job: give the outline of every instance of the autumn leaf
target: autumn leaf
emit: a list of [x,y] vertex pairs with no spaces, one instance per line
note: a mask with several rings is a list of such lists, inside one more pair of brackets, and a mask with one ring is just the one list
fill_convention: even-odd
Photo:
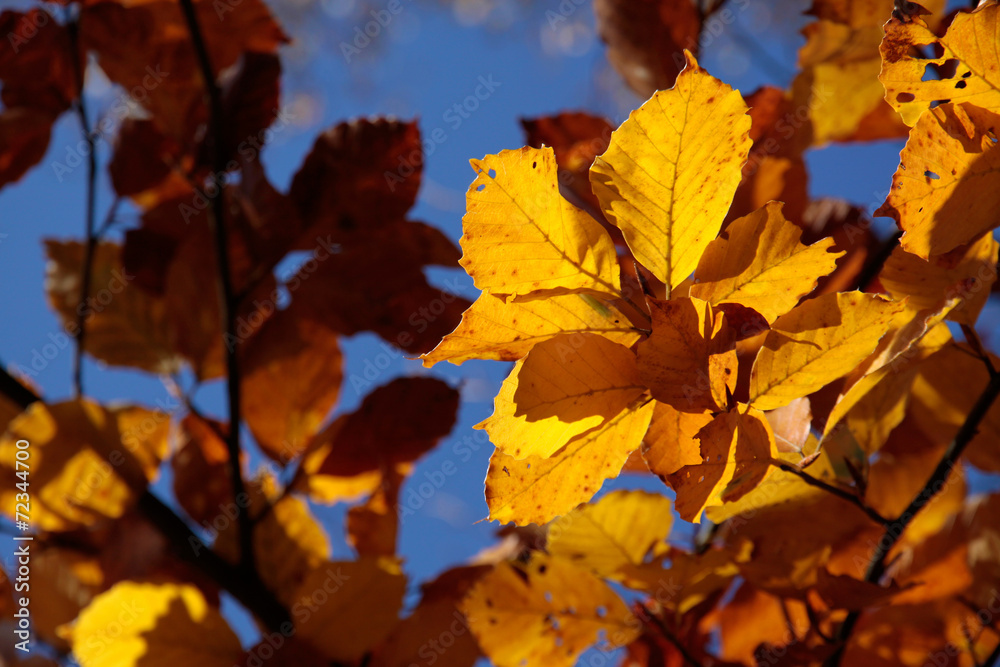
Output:
[[180,422],[177,449],[169,462],[173,473],[173,489],[179,504],[190,517],[200,524],[210,524],[218,518],[219,507],[232,500],[233,494],[229,472],[229,455],[225,439],[229,427],[216,421],[201,418],[188,414]]
[[736,333],[728,324],[723,313],[700,299],[685,298],[666,301],[651,301],[652,334],[637,346],[637,355],[640,375],[653,397],[682,411],[693,412],[726,409],[736,381],[737,361],[735,349]]
[[700,445],[696,437],[697,433],[713,419],[711,412],[696,413],[680,411],[668,404],[656,402],[650,425],[643,442],[642,455],[650,471],[662,477],[676,472],[686,465],[699,465],[702,461]]
[[596,156],[605,151],[614,128],[603,118],[583,112],[565,112],[554,116],[520,120],[525,132],[527,144],[533,148],[552,147],[559,167],[559,182],[561,190],[571,202],[590,212],[599,212],[599,204],[590,187],[589,170]]
[[256,441],[264,452],[284,465],[298,456],[317,432],[337,400],[342,379],[341,354],[336,333],[319,324],[300,319],[295,309],[285,309],[266,322],[243,350],[242,385],[242,407],[247,423]]
[[474,280],[476,287],[509,301],[586,292],[618,295],[620,287],[614,244],[598,222],[559,195],[555,156],[551,148],[535,149],[526,147],[516,151],[509,150],[470,162],[477,176],[467,191],[467,212],[463,219],[463,235],[460,240],[464,254],[460,263]]
[[879,275],[880,284],[896,299],[908,298],[908,307],[919,310],[939,310],[949,299],[958,298],[962,301],[948,314],[949,319],[968,325],[974,325],[989,295],[990,290],[997,277],[998,244],[991,234],[986,234],[967,245],[957,247],[950,252],[924,260],[898,247],[894,249]]
[[[469,621],[458,608],[462,600],[479,579],[491,569],[487,564],[451,568],[421,587],[421,599],[411,614],[399,622],[373,656],[371,664],[375,667],[410,667],[414,661],[428,660],[433,652],[435,663],[447,667],[471,667],[480,657],[480,651],[473,635],[469,630]],[[440,638],[437,645],[428,645],[428,637]]]
[[1000,167],[1000,154],[993,139],[1000,130],[1000,115],[967,103],[941,105],[922,115],[911,130],[910,137],[900,154],[900,165],[893,177],[892,186],[885,202],[874,214],[892,217],[904,232],[899,244],[904,250],[926,260],[932,256],[949,252],[997,226],[998,222],[993,213],[1000,201],[997,194],[997,172]]
[[[169,419],[164,414],[136,406],[120,406],[106,408],[88,400],[82,399],[47,405],[38,400],[11,422],[0,442],[4,470],[13,480],[18,440],[27,440],[31,445],[31,512],[31,523],[42,530],[63,531],[93,524],[103,517],[118,518],[133,503],[155,477],[161,461],[166,454]],[[6,515],[14,517],[16,487],[7,484],[0,492]]]
[[471,628],[486,656],[499,667],[514,667],[525,664],[536,664],[573,666],[582,652],[603,638],[612,647],[623,646],[639,635],[639,624],[619,597],[603,582],[565,559],[537,554],[523,567],[502,562],[474,586],[461,606]]
[[[363,558],[356,561],[327,562],[309,571],[291,597],[295,601],[291,607],[303,610],[294,617],[296,634],[323,654],[328,660],[342,662],[357,660],[381,643],[389,634],[396,622],[406,588],[406,578],[395,563],[385,559]],[[330,628],[337,628],[337,632],[330,632]]]
[[629,407],[646,389],[641,381],[634,354],[627,348],[594,334],[555,337],[535,346],[524,359],[517,364],[497,396],[494,414],[475,427],[486,430],[497,449],[517,459],[533,456],[547,459],[575,437],[608,421]]
[[[994,43],[1000,10],[995,3],[984,3],[974,12],[958,12],[942,38],[937,37],[920,16],[904,21],[894,17],[885,25],[885,35],[881,47],[883,66],[879,79],[885,86],[885,100],[898,111],[906,124],[914,128],[924,111],[946,101],[959,105],[968,103],[985,109],[997,109],[1000,105],[1000,61],[996,50],[989,47]],[[938,58],[914,57],[914,48],[929,46],[940,49]],[[939,74],[942,67],[952,64],[956,67],[939,76],[928,77],[924,74],[935,65]]]
[[800,298],[812,290],[819,278],[833,272],[836,261],[844,252],[833,252],[834,240],[828,237],[809,246],[801,244],[801,229],[783,216],[781,202],[770,202],[762,208],[729,224],[719,237],[708,245],[695,271],[696,281],[689,294],[717,306],[721,302],[732,302],[756,310],[770,323],[794,307]]
[[[315,501],[331,503],[356,497],[373,492],[381,482],[383,473],[401,466],[407,466],[427,452],[450,431],[455,421],[459,398],[459,393],[440,380],[428,377],[396,378],[369,394],[356,411],[340,416],[313,439],[303,462],[303,473],[297,479],[296,488],[308,492]],[[384,419],[385,414],[393,414],[393,419]]]
[[774,322],[754,363],[750,383],[750,403],[759,410],[770,410],[783,406],[795,399],[808,395],[849,372],[874,350],[894,315],[904,307],[902,303],[889,301],[878,296],[859,292],[826,294],[801,304]]
[[[120,257],[120,247],[111,243],[100,243],[95,250],[91,280],[92,290],[89,300],[82,303],[87,327],[86,350],[102,361],[114,365],[130,366],[157,373],[168,373],[178,370],[181,360],[173,345],[167,320],[166,302],[143,292],[130,284],[131,276],[125,272]],[[84,247],[82,243],[47,241],[46,252],[50,261],[47,267],[46,288],[50,303],[60,316],[65,329],[72,334],[76,331],[81,298],[81,269],[83,262]]]
[[485,290],[463,315],[460,325],[443,339],[432,351],[421,356],[424,366],[430,367],[439,362],[446,360],[459,365],[469,359],[489,359],[505,361],[515,361],[523,357],[536,345],[562,334],[599,334],[612,341],[629,346],[641,337],[628,318],[612,304],[591,295],[568,295],[508,303]]
[[707,73],[688,52],[686,66],[672,89],[658,92],[612,134],[610,147],[591,167],[591,183],[607,218],[621,229],[635,258],[671,289],[692,274],[704,249],[718,233],[741,176],[741,170],[750,147],[748,109],[739,93]]
[[531,456],[518,460],[497,450],[491,458],[485,486],[490,519],[520,525],[531,523],[543,524],[570,511],[579,504],[588,500],[598,491],[605,480],[617,476],[631,453],[639,447],[652,415],[653,405],[651,401],[638,406],[628,408],[603,424],[572,438],[562,450],[547,458]]
[[70,631],[74,654],[83,667],[94,667],[107,665],[169,667],[179,663],[202,667],[220,667],[232,665],[239,660],[242,651],[237,637],[216,608],[210,607],[201,592],[190,584],[165,584],[122,582],[96,598],[80,615]]
[[[966,348],[953,344],[940,349],[920,366],[910,392],[910,411],[922,431],[934,442],[943,444],[951,441],[989,380],[989,373],[984,363]],[[992,471],[1000,470],[1000,461],[995,444],[1000,436],[1000,405],[995,404],[986,414],[964,453],[970,463],[983,470]],[[991,356],[992,362],[997,368],[997,357]]]
[[676,508],[682,518],[689,521],[700,522],[702,512],[707,506],[736,501],[754,489],[770,471],[771,459],[778,455],[773,433],[763,414],[752,408],[743,407],[719,415],[694,435],[699,440],[702,459],[698,464],[684,466],[674,473],[665,476],[664,481],[674,489],[677,495]]
[[604,496],[595,503],[584,505],[552,523],[548,528],[546,551],[555,558],[562,558],[589,569],[599,577],[620,580],[629,576],[631,569],[639,567],[653,548],[665,540],[670,531],[673,518],[670,500],[661,495],[638,491],[615,491]]
[[697,55],[702,19],[694,1],[642,0],[635,2],[616,0],[598,0],[594,6],[600,37],[608,45],[608,59],[633,91],[644,99],[656,91],[670,88],[686,63],[682,55],[684,49],[689,49]]

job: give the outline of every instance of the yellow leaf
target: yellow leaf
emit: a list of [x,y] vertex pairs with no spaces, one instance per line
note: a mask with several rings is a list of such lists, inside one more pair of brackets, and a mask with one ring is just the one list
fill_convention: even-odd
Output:
[[650,471],[661,476],[669,475],[688,465],[698,465],[702,460],[699,442],[694,436],[714,418],[710,412],[698,413],[681,412],[667,404],[656,402],[650,426],[644,440],[642,452],[643,457]]
[[386,638],[396,623],[406,587],[406,577],[400,573],[397,565],[386,559],[364,558],[356,561],[329,562],[309,571],[293,596],[295,601],[291,609],[297,635],[322,653],[329,660],[339,662],[351,662],[359,659],[378,645]]
[[879,24],[853,28],[846,25],[821,20],[807,25],[802,31],[807,40],[799,55],[799,73],[791,86],[792,98],[797,108],[807,110],[813,136],[812,145],[822,145],[831,141],[850,140],[861,131],[863,125],[878,119],[883,127],[878,138],[889,136],[905,136],[907,128],[884,100],[884,90],[878,79],[881,63],[878,47],[883,34]]
[[529,523],[543,524],[570,511],[582,502],[586,502],[598,491],[605,480],[617,476],[631,453],[639,447],[652,415],[654,402],[650,401],[637,407],[630,407],[601,425],[574,438],[559,452],[548,458],[531,456],[518,460],[498,450],[492,455],[485,485],[486,500],[490,511],[489,519],[521,525]]
[[256,441],[267,455],[284,465],[302,452],[336,402],[342,378],[342,359],[336,333],[324,326],[299,317],[294,309],[285,309],[268,320],[249,342],[244,350],[241,385],[243,414]]
[[[885,98],[900,114],[904,122],[911,127],[917,124],[922,112],[930,108],[934,102],[970,103],[986,109],[1000,109],[1000,52],[995,48],[1000,10],[996,3],[986,3],[975,12],[958,12],[943,38],[938,38],[919,16],[906,21],[893,18],[885,26],[885,35],[881,47],[883,66],[879,77],[885,88]],[[926,71],[952,60],[957,61],[954,74],[925,78]],[[913,49],[935,44],[942,52],[938,58],[926,58],[922,52],[918,58]]]
[[639,334],[626,316],[611,304],[586,295],[566,295],[528,301],[508,303],[488,292],[484,292],[463,315],[460,325],[430,352],[422,355],[423,364],[427,367],[446,360],[458,365],[469,359],[489,359],[505,361],[515,361],[525,356],[533,346],[561,334],[594,333],[600,334],[615,342],[629,346],[639,338]]
[[[923,432],[934,442],[941,444],[951,441],[989,381],[988,372],[983,362],[966,347],[953,344],[942,348],[922,364],[912,386],[910,412]],[[1000,403],[994,403],[980,423],[977,433],[965,450],[965,457],[977,468],[991,472],[1000,472],[1000,451],[996,445],[1000,440]],[[992,360],[994,367],[1000,366],[1000,361],[993,355]]]
[[[63,531],[93,524],[102,517],[117,518],[134,502],[156,475],[159,465],[167,450],[168,415],[135,406],[125,406],[108,409],[86,399],[47,405],[38,400],[11,422],[0,442],[0,471],[10,479],[14,478],[16,452],[27,450],[31,476],[31,523],[42,530]],[[0,497],[4,513],[14,518],[16,488],[9,483],[0,488]],[[31,444],[26,450],[16,446],[21,439]]]
[[850,374],[845,381],[845,388],[827,418],[823,433],[825,439],[856,404],[870,391],[888,376],[904,373],[915,368],[922,361],[942,347],[952,342],[952,337],[944,318],[950,310],[950,305],[939,311],[913,311],[909,307],[897,313],[886,334],[879,343],[875,351]]
[[903,371],[872,376],[880,378],[846,414],[846,425],[862,450],[868,454],[875,454],[887,440],[892,430],[901,423],[905,415],[909,390],[915,376],[916,366]]
[[[736,501],[706,508],[705,516],[715,523],[720,523],[744,515],[750,519],[763,509],[771,506],[798,503],[805,499],[821,496],[827,492],[805,482],[797,475],[775,467],[767,477],[754,489]],[[825,450],[821,450],[818,458],[809,466],[807,473],[816,478],[832,483],[836,479],[829,456]],[[777,457],[789,463],[796,463],[802,459],[799,453],[787,453]],[[734,522],[731,526],[735,530],[739,528],[739,523]]]
[[543,665],[547,667],[572,666],[582,652],[604,638],[611,647],[621,647],[639,636],[641,626],[619,597],[603,582],[566,560],[536,553],[521,573],[513,564],[502,563],[480,580],[465,599],[461,609],[469,620],[471,629],[487,657],[498,667],[521,667],[525,665]]
[[755,409],[743,406],[743,414],[738,409],[721,414],[695,434],[701,445],[702,463],[685,466],[675,473],[665,477],[664,481],[673,488],[677,495],[675,506],[682,519],[700,524],[702,511],[708,506],[739,500],[762,482],[771,468],[770,460],[778,455],[773,433],[762,413]]
[[888,301],[876,295],[858,292],[827,294],[805,302],[774,322],[755,360],[750,379],[750,402],[759,410],[771,410],[785,405],[793,400],[810,394],[851,371],[873,351],[896,313],[904,307],[902,303]]
[[904,232],[899,244],[904,250],[924,259],[951,251],[1000,224],[995,212],[1000,205],[1000,154],[992,138],[1000,134],[1000,114],[967,104],[943,104],[922,115],[911,131],[909,139],[900,154],[900,165],[893,177],[892,186],[884,204],[875,212],[876,216],[892,217]]
[[477,175],[467,193],[467,212],[463,219],[463,235],[460,240],[464,254],[460,262],[474,281],[476,287],[508,301],[582,292],[599,292],[616,295],[620,292],[617,258],[612,239],[596,220],[564,199],[559,193],[556,162],[552,148],[524,148],[470,161]]
[[561,336],[536,345],[524,360],[518,362],[496,398],[494,415],[475,427],[487,430],[494,447],[517,459],[533,456],[547,458],[563,447],[574,437],[604,423],[625,409],[646,390],[639,377],[634,354],[627,348],[595,334],[579,334],[572,336]]
[[82,667],[131,667],[175,667],[182,664],[197,667],[230,667],[240,660],[242,652],[239,640],[217,609],[210,607],[198,588],[188,584],[144,584],[127,581],[118,584],[95,598],[81,613],[71,631],[73,654]]
[[948,253],[925,260],[898,247],[894,249],[879,275],[879,281],[896,300],[908,297],[908,307],[916,309],[939,309],[950,299],[959,298],[959,302],[949,314],[948,319],[973,326],[986,301],[997,275],[998,244],[991,234],[986,234],[966,246],[960,246]]
[[690,295],[716,305],[723,302],[735,302],[755,310],[770,323],[794,307],[800,298],[811,291],[819,278],[832,272],[843,252],[831,252],[835,241],[831,238],[825,238],[808,247],[801,243],[801,228],[785,219],[780,202],[770,202],[756,211],[732,222],[720,236],[709,244],[701,258],[695,273],[697,281],[691,288]]
[[670,90],[657,92],[612,134],[609,148],[591,167],[591,184],[606,217],[621,229],[635,257],[671,290],[691,274],[708,243],[717,236],[741,177],[741,171],[752,143],[749,137],[751,121],[741,94],[704,71],[686,50],[687,65]]
[[666,301],[650,300],[652,320],[652,334],[637,346],[637,355],[640,375],[653,397],[680,410],[690,412],[717,411],[727,408],[729,395],[735,388],[738,361],[735,350],[736,332],[729,326],[723,313],[700,299],[684,298]]
[[630,568],[640,566],[654,546],[663,542],[669,534],[673,518],[671,501],[663,496],[646,492],[620,490],[605,495],[595,503],[582,506],[554,522],[548,529],[546,551],[555,558],[562,558],[588,568],[599,577],[620,580],[628,576]]

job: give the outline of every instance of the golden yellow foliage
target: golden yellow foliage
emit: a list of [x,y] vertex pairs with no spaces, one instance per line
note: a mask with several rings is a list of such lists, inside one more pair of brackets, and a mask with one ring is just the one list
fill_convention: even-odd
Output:
[[687,64],[670,90],[657,92],[613,133],[608,151],[596,159],[591,171],[592,186],[608,219],[621,229],[636,259],[668,286],[668,294],[693,272],[703,251],[718,232],[741,177],[741,170],[750,147],[748,109],[739,92],[708,74],[687,51]]

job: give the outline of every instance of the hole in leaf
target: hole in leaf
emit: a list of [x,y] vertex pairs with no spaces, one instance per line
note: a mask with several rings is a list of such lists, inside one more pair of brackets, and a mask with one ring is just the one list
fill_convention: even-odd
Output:
[[602,606],[598,606],[595,611],[596,611],[596,615],[600,618],[604,618],[606,615],[607,611],[606,607]]
[[544,594],[544,598],[547,603],[551,603],[553,598],[553,597],[550,591],[546,591]]
[[971,71],[967,71],[960,76],[964,79],[970,77],[972,73]]
[[489,177],[491,178],[495,178],[496,176],[496,170],[494,169],[490,169],[488,173]]
[[955,84],[955,88],[958,89],[962,89],[966,88],[967,84],[965,80],[960,80]]
[[940,179],[940,176],[934,172],[930,171],[924,171],[924,176],[931,179],[938,180]]
[[903,92],[898,94],[896,100],[900,103],[906,103],[911,102],[915,100],[915,95],[907,92]]
[[480,192],[484,190],[485,188],[485,184],[481,184],[475,189]]

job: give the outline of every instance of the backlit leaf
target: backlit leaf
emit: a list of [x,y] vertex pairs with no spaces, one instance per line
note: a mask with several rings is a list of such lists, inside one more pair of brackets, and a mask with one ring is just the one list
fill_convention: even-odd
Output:
[[508,303],[486,291],[462,315],[462,322],[456,330],[449,334],[430,352],[421,357],[427,367],[444,360],[459,364],[471,358],[515,361],[523,357],[537,344],[562,334],[596,333],[628,347],[640,337],[628,318],[613,305],[585,295],[568,295]]
[[899,242],[904,250],[924,259],[951,251],[1000,224],[994,213],[1000,202],[999,188],[1000,154],[994,139],[1000,134],[1000,115],[972,105],[964,104],[942,104],[922,115],[911,131],[909,139],[900,154],[900,165],[893,177],[892,188],[883,205],[875,214],[892,217],[905,233]]
[[154,584],[122,582],[96,598],[81,614],[71,631],[74,655],[83,667],[124,666],[172,667],[181,664],[197,667],[230,667],[240,659],[241,649],[239,640],[217,609],[210,607],[197,587],[187,584]]
[[628,576],[630,567],[639,567],[654,546],[662,542],[669,534],[672,523],[671,502],[664,496],[641,491],[615,491],[604,496],[593,504],[584,505],[554,522],[548,529],[546,550],[554,557],[566,559],[587,568],[600,577],[618,579]]
[[751,122],[741,94],[707,73],[688,52],[686,66],[672,89],[658,92],[613,133],[609,149],[591,167],[591,183],[607,218],[621,229],[635,257],[660,280],[673,289],[693,272],[703,251],[719,231],[741,176],[741,171],[751,144],[748,134]]
[[[900,114],[907,125],[914,127],[922,113],[936,102],[970,103],[986,109],[1000,109],[1000,56],[994,47],[999,24],[1000,10],[996,3],[986,2],[975,12],[958,12],[943,38],[938,38],[920,16],[904,21],[894,18],[887,23],[881,49],[884,64],[879,78],[885,87],[885,98]],[[934,65],[942,65],[956,61],[954,70],[943,76],[925,77],[925,72]],[[913,48],[933,45],[943,51],[938,58],[915,57]]]
[[531,456],[547,458],[567,444],[574,437],[606,422],[620,413],[645,391],[635,361],[635,355],[627,348],[595,334],[580,334],[572,336],[561,336],[536,345],[528,355],[516,365],[497,397],[494,415],[476,426],[487,431],[494,446],[509,456],[519,459]]
[[695,273],[697,281],[691,288],[690,295],[717,305],[723,302],[734,302],[756,310],[770,323],[794,307],[800,298],[812,290],[819,278],[832,272],[842,252],[831,252],[834,242],[832,238],[827,238],[808,246],[801,244],[802,229],[785,219],[780,202],[769,202],[765,207],[729,224],[720,237],[709,244],[701,258]]
[[874,350],[895,314],[903,308],[903,303],[889,301],[875,295],[855,292],[824,295],[801,304],[774,322],[754,363],[750,381],[750,401],[757,409],[770,410],[783,406],[795,399],[806,396],[851,371]]
[[531,523],[543,524],[558,516],[568,513],[579,504],[588,500],[598,491],[605,480],[617,476],[631,453],[639,447],[652,415],[653,405],[651,401],[639,407],[627,409],[600,426],[575,437],[560,451],[547,458],[531,456],[518,460],[499,451],[493,452],[486,480],[486,498],[491,520],[520,525]]
[[465,599],[462,608],[483,651],[497,667],[516,667],[526,664],[539,664],[571,667],[582,652],[604,638],[611,647],[622,646],[639,635],[639,624],[619,597],[603,582],[564,559],[536,554],[522,570],[513,564],[502,563],[478,582]]
[[580,292],[618,294],[620,287],[615,250],[610,237],[594,219],[562,198],[559,192],[555,156],[551,148],[535,149],[526,147],[515,151],[508,150],[470,162],[477,176],[467,191],[467,212],[463,219],[463,235],[460,241],[464,254],[460,263],[474,280],[476,287],[508,301]]
[[652,334],[638,345],[637,352],[640,375],[653,397],[682,411],[693,412],[725,409],[728,404],[728,396],[735,387],[737,371],[737,359],[735,350],[736,332],[729,326],[723,313],[700,299],[686,298],[667,301],[651,301]]

